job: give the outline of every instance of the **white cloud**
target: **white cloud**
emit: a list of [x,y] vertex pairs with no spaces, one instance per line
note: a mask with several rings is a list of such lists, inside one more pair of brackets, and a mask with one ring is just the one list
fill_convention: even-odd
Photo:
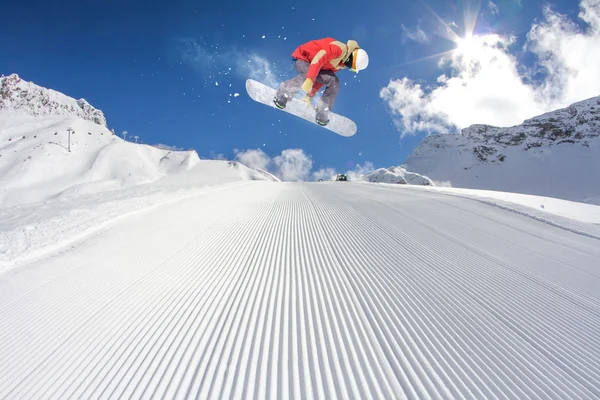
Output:
[[426,33],[419,27],[415,29],[411,29],[406,27],[402,24],[403,38],[404,43],[408,39],[416,42],[421,44],[425,44],[430,42],[430,40]]
[[[358,164],[352,169],[345,172],[346,175],[350,181],[355,181],[360,179],[364,175],[376,169],[373,163],[367,160],[364,164]],[[331,168],[323,168],[319,170],[312,173],[313,177],[316,180],[321,179],[326,180],[335,179],[337,173],[335,169]]]
[[370,162],[368,161],[363,164],[364,165],[357,164],[353,169],[346,172],[346,175],[350,181],[355,181],[360,179],[364,175],[376,169],[374,165]]
[[[261,149],[257,149],[244,150],[234,149],[235,160],[250,168],[257,168],[268,172],[276,176],[283,181],[304,181],[321,179],[326,180],[335,179],[337,173],[334,168],[322,168],[311,173],[313,164],[311,156],[306,154],[302,149],[288,149],[284,150],[278,155],[272,158]],[[347,171],[346,174],[350,180],[357,180],[366,174],[376,169],[372,162],[367,161],[363,164],[358,164],[352,169]]]
[[322,168],[312,173],[314,180],[320,180],[318,179],[326,180],[330,180],[336,176],[337,174],[336,170],[332,168]]
[[312,161],[311,157],[305,154],[303,150],[299,149],[289,149],[282,151],[281,155],[273,158],[273,162],[277,169],[275,174],[284,181],[304,181],[309,177],[312,166]]
[[[530,117],[597,95],[600,91],[600,6],[600,0],[582,0],[579,18],[588,25],[584,31],[566,17],[546,8],[544,21],[533,24],[527,36],[526,50],[539,58],[539,65],[529,69],[520,64],[510,51],[516,38],[494,34],[489,34],[460,41],[456,50],[440,61],[440,67],[449,67],[452,71],[451,76],[441,75],[433,85],[425,86],[406,78],[390,81],[389,85],[380,91],[380,96],[386,103],[402,136],[420,131],[437,132],[450,132],[477,123],[505,126],[515,125]],[[541,76],[533,74],[536,68],[542,72]],[[530,80],[531,75],[538,80]]]
[[254,149],[244,150],[234,149],[235,159],[250,168],[258,168],[269,172],[275,175],[283,181],[304,181],[309,178],[312,167],[312,160],[310,156],[304,153],[303,149],[288,149],[284,150],[277,156],[272,158],[261,149]]
[[183,151],[184,149],[180,147],[176,146],[174,146],[158,143],[158,144],[151,145],[153,146],[164,150],[175,151]]
[[404,79],[391,81],[386,88],[381,90],[380,95],[387,103],[394,118],[394,122],[397,128],[401,131],[403,136],[407,133],[413,133],[418,131],[447,133],[449,129],[447,126],[446,115],[432,106],[432,102],[428,101],[425,93],[420,85],[414,83],[407,78],[402,78]]
[[215,160],[227,160],[227,158],[221,153],[217,153],[211,150],[210,153],[210,159]]
[[491,0],[489,0],[488,3],[488,7],[491,13],[495,15],[499,13],[499,10],[497,5]]
[[548,72],[548,76],[541,88],[543,97],[565,105],[580,100],[599,95],[600,89],[600,0],[583,0],[580,5],[581,9],[578,17],[588,25],[586,32],[582,30],[565,16],[554,12],[549,8],[545,8],[545,20],[533,26],[527,36],[528,41],[527,48],[538,55],[542,67]]
[[241,151],[237,149],[234,149],[235,159],[250,168],[258,168],[266,170],[271,161],[269,156],[260,149],[253,149]]

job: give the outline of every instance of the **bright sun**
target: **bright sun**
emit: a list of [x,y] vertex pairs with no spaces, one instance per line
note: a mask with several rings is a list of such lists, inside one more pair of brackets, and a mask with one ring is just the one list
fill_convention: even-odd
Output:
[[475,58],[480,50],[480,45],[477,40],[473,35],[468,35],[463,38],[459,38],[457,41],[457,47],[455,51],[459,54],[463,56],[468,59],[471,59]]

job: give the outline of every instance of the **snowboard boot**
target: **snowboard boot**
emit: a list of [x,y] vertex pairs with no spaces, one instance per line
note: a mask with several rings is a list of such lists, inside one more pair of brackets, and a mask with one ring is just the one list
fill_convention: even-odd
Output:
[[282,109],[284,109],[286,106],[286,104],[278,100],[277,97],[274,97],[273,100],[273,102],[277,108]]
[[326,126],[329,122],[328,113],[328,108],[324,108],[324,109],[317,108],[316,111],[316,123],[322,126]]
[[286,107],[289,97],[286,93],[281,94],[278,91],[273,99],[273,102],[277,108],[282,109]]

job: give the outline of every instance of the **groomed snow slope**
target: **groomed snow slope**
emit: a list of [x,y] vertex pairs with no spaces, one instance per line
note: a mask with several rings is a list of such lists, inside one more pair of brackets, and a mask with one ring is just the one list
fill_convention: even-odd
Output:
[[60,398],[339,398],[592,399],[600,396],[600,241],[477,201],[420,190],[400,190],[378,185],[330,182],[307,184],[244,182],[218,187],[124,220],[95,234],[89,240],[53,257],[7,271],[0,278],[0,397],[5,399]]

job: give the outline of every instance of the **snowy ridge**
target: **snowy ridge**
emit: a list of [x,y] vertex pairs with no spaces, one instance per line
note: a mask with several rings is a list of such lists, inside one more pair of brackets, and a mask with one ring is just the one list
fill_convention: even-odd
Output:
[[[578,236],[487,205],[444,196],[424,191],[391,191],[381,186],[326,183],[281,185],[258,182],[187,199],[119,226],[70,253],[32,265],[0,283],[0,358],[0,397],[5,398],[217,398],[462,398],[560,398],[597,399],[600,395],[600,340],[597,333],[600,328],[600,248],[597,240]],[[123,243],[123,239],[143,236],[144,240]]]
[[281,182],[281,180],[277,177],[269,172],[257,167],[255,167],[254,170],[255,170],[266,177],[268,181],[269,180],[270,180],[274,182]]
[[245,178],[245,180],[264,180],[274,182],[282,182],[279,178],[269,172],[264,170],[260,168],[250,168],[241,163],[237,161],[228,161],[227,163],[234,168],[238,169]]
[[458,187],[496,190],[546,196],[578,201],[600,204],[600,186],[592,184],[600,180],[600,99],[592,98],[555,111],[527,120],[521,125],[508,128],[501,128],[484,125],[475,125],[465,129],[459,135],[432,135],[424,139],[405,161],[409,169],[427,175],[435,181]]
[[6,77],[4,76],[0,77],[0,111],[18,112],[37,117],[42,116],[57,116],[78,117],[106,127],[107,123],[103,113],[89,104],[85,99],[76,100],[61,93],[56,91],[38,86],[33,83],[22,80],[16,73]]
[[381,168],[370,172],[361,177],[361,180],[372,183],[380,183],[403,184],[407,184],[407,182],[403,176],[394,173],[385,168]]
[[407,184],[414,185],[434,186],[433,181],[427,177],[413,172],[409,172],[404,165],[399,167],[381,168],[368,173],[361,177],[360,180],[373,183]]

